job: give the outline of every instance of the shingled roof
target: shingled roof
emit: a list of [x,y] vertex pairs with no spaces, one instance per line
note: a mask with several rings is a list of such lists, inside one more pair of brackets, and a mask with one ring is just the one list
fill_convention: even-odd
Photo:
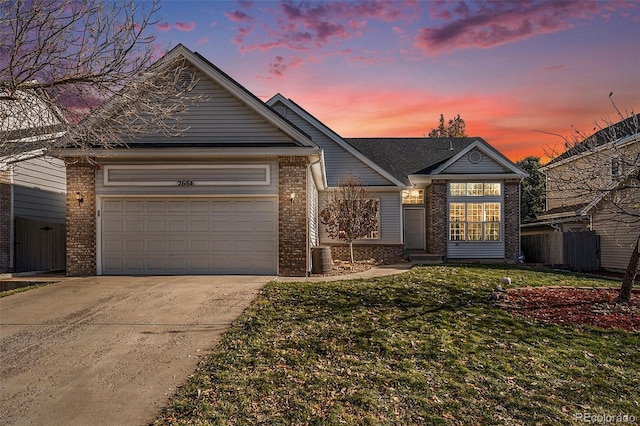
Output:
[[605,144],[619,140],[625,137],[637,134],[640,130],[640,113],[632,116],[611,125],[596,132],[582,141],[572,146],[567,150],[549,162],[547,166],[553,165],[563,160],[573,156],[591,152],[595,148]]
[[365,156],[379,165],[405,184],[410,185],[408,176],[414,174],[428,174],[447,161],[461,152],[474,142],[483,139],[476,137],[452,138],[426,138],[346,138],[345,140]]

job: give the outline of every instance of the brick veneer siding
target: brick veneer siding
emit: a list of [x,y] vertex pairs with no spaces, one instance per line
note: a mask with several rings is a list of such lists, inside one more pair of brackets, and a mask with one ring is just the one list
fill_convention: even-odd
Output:
[[427,249],[428,253],[446,256],[448,235],[447,224],[447,185],[445,180],[434,180],[430,186],[426,190],[426,221]]
[[[66,258],[66,276],[73,276],[96,275],[96,219],[95,196],[95,171],[94,166],[85,161],[78,159],[69,161],[66,166],[67,188],[66,204],[67,208],[66,219],[67,223],[66,232],[67,253]],[[77,199],[78,191],[81,195],[84,201],[80,204]]]
[[520,180],[506,180],[504,186],[504,217],[505,247],[505,260],[509,262],[515,262],[520,252]]
[[[358,244],[354,243],[354,260],[357,261],[374,259],[385,264],[394,264],[404,262],[404,244],[383,245],[379,244]],[[330,245],[331,249],[332,259],[337,260],[350,261],[350,250],[348,244],[322,244],[325,245]]]
[[11,257],[11,236],[12,232],[11,225],[11,216],[12,212],[11,199],[11,172],[10,168],[5,170],[0,170],[0,273],[12,272]]
[[[279,276],[307,276],[308,264],[307,195],[307,169],[308,161],[306,157],[280,157],[279,162]],[[290,194],[295,192],[295,200],[291,203]]]

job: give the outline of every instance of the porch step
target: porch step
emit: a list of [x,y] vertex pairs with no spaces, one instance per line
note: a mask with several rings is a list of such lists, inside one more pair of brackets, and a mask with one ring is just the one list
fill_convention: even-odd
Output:
[[406,258],[407,256],[411,263],[420,264],[441,264],[444,260],[442,255],[432,254],[424,252],[405,252]]

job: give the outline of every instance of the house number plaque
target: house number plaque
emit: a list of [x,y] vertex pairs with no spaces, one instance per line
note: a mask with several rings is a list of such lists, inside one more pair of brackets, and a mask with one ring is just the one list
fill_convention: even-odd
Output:
[[178,186],[192,186],[194,185],[192,180],[178,180]]

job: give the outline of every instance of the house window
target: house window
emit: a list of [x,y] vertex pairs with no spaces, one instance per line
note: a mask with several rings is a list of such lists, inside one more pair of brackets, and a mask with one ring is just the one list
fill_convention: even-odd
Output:
[[424,204],[424,190],[420,189],[413,189],[409,190],[402,190],[402,204],[409,205],[419,205]]
[[449,183],[449,192],[451,196],[501,196],[501,183]]
[[449,203],[450,241],[500,241],[501,202],[490,202],[484,203],[470,202],[466,203],[460,202]]
[[370,232],[368,236],[361,238],[364,239],[379,239],[380,237],[380,200],[376,198],[377,199],[370,199],[371,202],[372,200],[377,207],[376,222],[376,229]]
[[449,207],[449,237],[451,241],[501,241],[501,198],[502,187],[501,183],[473,182],[464,183],[449,183],[449,194],[450,198]]
[[624,163],[622,158],[618,157],[615,157],[611,159],[611,179],[612,181],[616,181],[620,179],[624,176]]

